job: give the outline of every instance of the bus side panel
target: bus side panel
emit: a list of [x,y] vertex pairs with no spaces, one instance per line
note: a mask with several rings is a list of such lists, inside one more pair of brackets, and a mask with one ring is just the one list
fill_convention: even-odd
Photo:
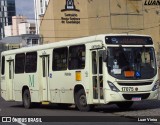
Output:
[[7,100],[7,94],[6,87],[5,76],[3,76],[5,75],[1,76],[1,84],[0,82],[1,86],[1,97],[6,100]]
[[[68,71],[64,71],[54,72],[52,74],[53,78],[51,79],[50,80],[51,97],[51,102],[56,103],[70,103],[74,104],[75,103],[74,100],[74,88],[76,85],[80,85],[84,87],[84,88],[87,93],[86,94],[88,100],[89,98],[88,79],[85,78],[85,71],[87,70],[81,70],[82,80],[83,81],[76,81],[76,70],[71,71],[67,70]],[[67,74],[70,74],[70,76],[67,76]],[[80,71],[79,69],[78,71]]]
[[26,74],[15,74],[14,77],[14,82],[15,88],[14,93],[15,97],[15,101],[22,101],[22,90],[23,86],[28,86],[28,84],[26,82],[29,80],[27,79],[26,78]]
[[28,74],[27,78],[29,79],[27,80],[28,82],[27,81],[29,88],[31,97],[31,101],[34,102],[40,102],[39,91],[39,84],[38,73],[32,73]]
[[[6,74],[4,70],[5,75],[4,73],[4,75],[1,74],[1,84],[0,82],[1,87],[0,85],[1,91],[1,96],[4,100],[8,100],[7,97],[7,85],[6,78]],[[5,63],[5,68],[3,69],[6,69],[6,60]],[[1,61],[1,63],[2,63],[2,62]]]
[[29,88],[31,97],[31,101],[34,102],[39,102],[39,94],[38,87],[39,89],[38,80],[36,73],[26,73],[24,74],[15,74],[14,77],[14,87],[15,85],[14,89],[15,87],[14,91],[15,101],[22,101],[22,90],[24,86]]
[[[54,71],[56,72],[52,72],[52,78],[50,78],[50,84],[51,96],[51,100],[52,102],[63,103],[74,103],[73,91],[74,83],[75,85],[74,81],[75,77],[74,77],[73,73],[72,73],[69,71]],[[70,76],[65,75],[66,73],[70,74]]]
[[6,86],[5,75],[1,76],[1,84],[0,82],[1,88],[0,86],[1,90],[1,97],[6,100],[7,98],[5,97],[7,97],[6,93],[7,95]]

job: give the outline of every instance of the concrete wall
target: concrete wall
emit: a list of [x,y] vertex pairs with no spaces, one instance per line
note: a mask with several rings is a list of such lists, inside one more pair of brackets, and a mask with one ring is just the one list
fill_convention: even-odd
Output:
[[[158,47],[160,40],[160,29],[159,25],[160,21],[160,10],[159,6],[153,5],[155,6],[150,6],[144,5],[145,1],[146,0],[89,0],[74,0],[75,5],[77,9],[81,11],[62,11],[60,10],[65,9],[66,0],[50,0],[49,3],[48,7],[41,21],[40,28],[40,33],[43,37],[45,43],[53,42],[57,42],[61,40],[71,39],[79,37],[87,36],[106,33],[120,33],[143,34],[150,35],[152,36],[156,46],[156,50],[159,51],[159,47]],[[70,24],[62,22],[62,18],[74,18],[74,16],[65,16],[69,14],[72,14],[70,15],[76,14],[75,18],[80,18],[80,23],[78,24],[73,24],[75,23]]]

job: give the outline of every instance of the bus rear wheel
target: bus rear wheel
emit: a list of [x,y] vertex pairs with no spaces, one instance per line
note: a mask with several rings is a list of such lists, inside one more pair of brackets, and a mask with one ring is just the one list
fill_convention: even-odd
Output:
[[81,111],[89,111],[91,109],[90,105],[87,104],[87,101],[85,91],[82,89],[79,90],[79,91],[75,93],[75,103],[77,108]]
[[31,108],[32,106],[30,93],[28,89],[25,89],[23,93],[23,106],[27,109]]
[[131,101],[127,101],[129,102],[119,102],[115,104],[121,109],[129,109],[133,104],[133,102]]

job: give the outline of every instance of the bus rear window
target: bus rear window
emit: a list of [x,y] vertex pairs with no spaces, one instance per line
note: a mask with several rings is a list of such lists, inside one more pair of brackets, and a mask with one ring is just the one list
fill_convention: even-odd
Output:
[[5,71],[5,58],[6,57],[2,56],[2,60],[1,69],[1,74],[4,75]]

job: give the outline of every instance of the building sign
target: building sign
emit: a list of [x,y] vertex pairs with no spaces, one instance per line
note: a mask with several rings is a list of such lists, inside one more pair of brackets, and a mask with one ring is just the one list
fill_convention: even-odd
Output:
[[65,9],[62,9],[61,12],[66,11],[81,11],[77,9],[76,8],[74,2],[74,0],[66,0],[66,2]]
[[160,0],[145,0],[144,6],[145,5],[158,5],[159,7],[160,3]]
[[[61,12],[65,12],[63,17],[61,17],[61,23],[64,24],[80,24],[80,19],[77,13],[74,13],[74,10],[76,12],[80,12],[80,10],[78,9],[76,9],[76,7],[74,3],[74,0],[66,0],[66,2],[65,9],[62,9]],[[67,13],[68,12],[70,13]]]

